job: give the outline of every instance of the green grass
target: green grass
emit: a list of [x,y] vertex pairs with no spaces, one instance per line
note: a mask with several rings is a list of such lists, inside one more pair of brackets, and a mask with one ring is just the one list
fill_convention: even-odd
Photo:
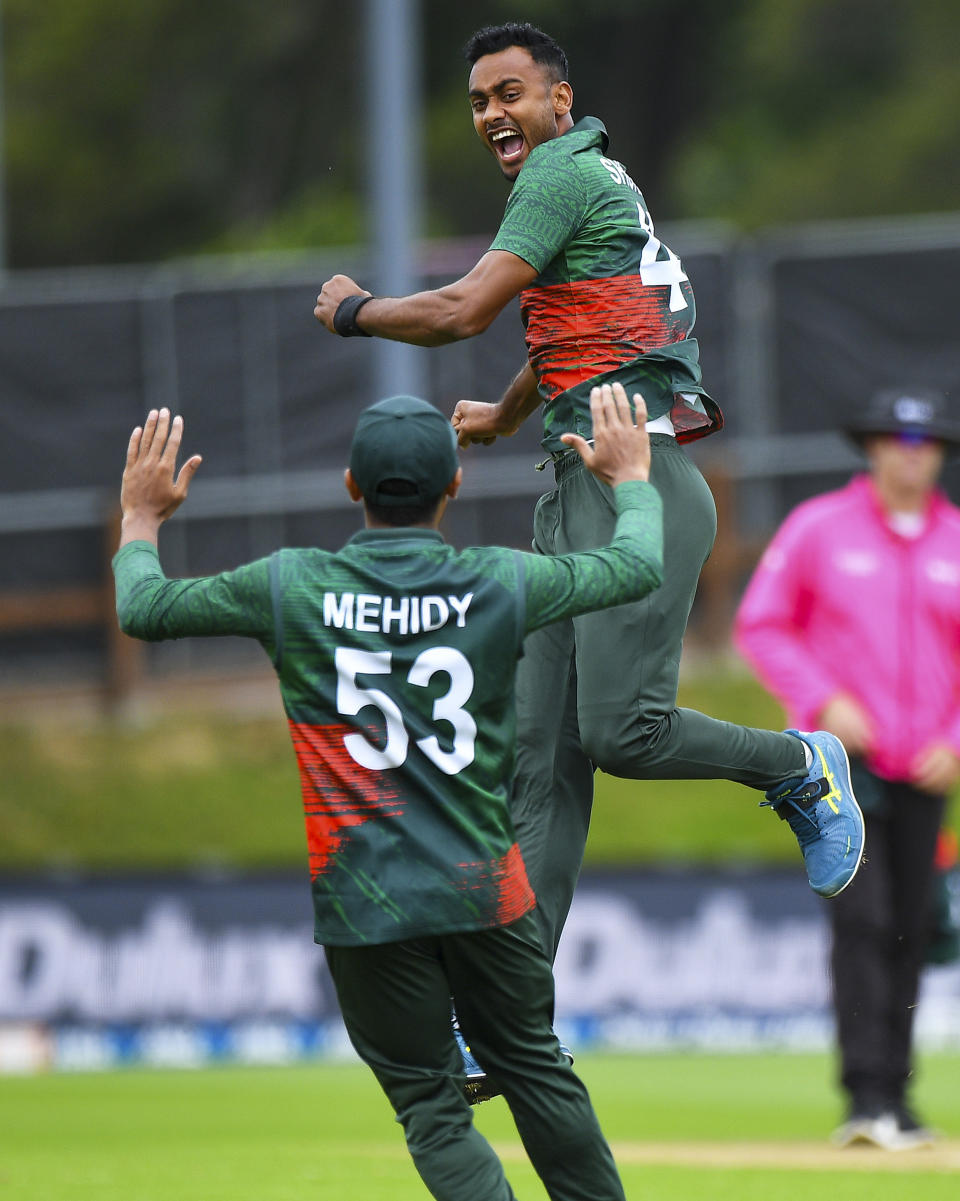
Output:
[[[401,1133],[370,1073],[358,1064],[332,1064],[281,1069],[222,1068],[192,1072],[141,1071],[3,1079],[0,1089],[0,1196],[8,1201],[242,1201],[426,1201],[428,1195],[406,1155]],[[916,1152],[905,1172],[896,1157],[876,1152],[866,1171],[856,1168],[863,1155],[829,1151],[824,1140],[838,1117],[839,1101],[830,1084],[832,1067],[827,1056],[594,1056],[583,1056],[577,1066],[588,1085],[607,1137],[619,1152],[627,1197],[668,1197],[673,1201],[800,1201],[823,1195],[834,1201],[950,1201],[957,1196],[958,1171],[945,1172]],[[830,1165],[795,1171],[786,1156],[783,1167],[712,1167],[697,1163],[695,1148],[679,1148],[675,1164],[642,1164],[631,1151],[638,1143],[706,1142],[800,1144],[791,1156]],[[923,1062],[917,1092],[923,1114],[955,1140],[960,1128],[959,1057],[939,1056]],[[508,1176],[521,1198],[543,1198],[546,1194],[523,1157],[505,1104],[499,1099],[475,1110],[480,1128],[504,1155]]]
[[[24,724],[0,726],[0,869],[27,871],[53,866],[94,870],[183,868],[216,864],[239,868],[301,867],[305,859],[296,768],[278,703],[276,716],[249,718],[211,710],[168,713],[148,725],[57,723],[55,736],[45,727]],[[633,782],[599,775],[587,861],[592,864],[797,862],[794,843],[771,813],[757,809],[758,794],[733,783],[709,781]],[[780,728],[783,716],[775,703],[746,676],[717,671],[683,685],[680,703],[743,724]]]
[[50,865],[102,869],[172,868],[217,862],[244,867],[303,864],[306,859],[295,762],[283,718],[238,718],[190,711],[182,716],[166,715],[145,727],[100,723],[87,727],[59,727],[54,739],[46,729],[26,725],[0,727],[0,867],[24,870]]

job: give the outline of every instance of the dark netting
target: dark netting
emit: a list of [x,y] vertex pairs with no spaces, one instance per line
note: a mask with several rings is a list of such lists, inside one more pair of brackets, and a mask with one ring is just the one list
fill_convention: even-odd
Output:
[[[283,543],[337,548],[359,527],[361,512],[347,501],[341,477],[358,411],[374,401],[375,347],[369,340],[331,338],[318,328],[311,309],[329,265],[306,258],[297,267],[228,276],[222,265],[65,274],[55,283],[13,275],[2,297],[0,328],[0,595],[105,585],[109,518],[115,514],[127,435],[150,406],[170,405],[187,419],[185,450],[205,457],[188,507],[162,534],[163,561],[171,575],[207,574],[268,553]],[[854,251],[840,238],[820,250],[803,231],[749,242],[714,233],[687,236],[682,229],[667,233],[695,286],[704,384],[726,412],[727,430],[690,450],[708,470],[728,472],[740,529],[756,540],[770,533],[790,507],[816,492],[843,483],[858,461],[852,452],[824,464],[810,443],[781,463],[759,463],[750,442],[759,434],[832,437],[851,406],[885,383],[913,380],[959,395],[960,359],[952,297],[960,264],[960,234],[937,248],[914,248],[886,233]],[[535,495],[554,486],[552,469],[537,473],[540,422],[534,416],[513,439],[464,453],[465,487],[444,522],[453,544],[492,543],[529,547]],[[459,398],[495,400],[523,363],[526,351],[516,302],[479,337],[423,353],[427,398],[449,414]],[[0,661],[7,672],[97,672],[106,641],[102,622],[64,628],[0,629]],[[151,670],[242,658],[247,652],[231,646],[149,650]],[[475,246],[449,250],[425,286],[438,286],[470,268],[478,250]],[[944,480],[953,497],[960,497],[960,463],[953,463]],[[365,279],[364,268],[337,263]]]

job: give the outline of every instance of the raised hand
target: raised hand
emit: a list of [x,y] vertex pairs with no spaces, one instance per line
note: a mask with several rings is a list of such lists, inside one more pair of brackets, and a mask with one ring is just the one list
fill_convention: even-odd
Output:
[[179,416],[171,417],[168,408],[150,411],[143,426],[134,428],[129,440],[121,490],[122,527],[121,544],[137,539],[155,540],[160,525],[172,515],[187,496],[190,483],[201,463],[201,456],[195,455],[187,460],[175,476],[176,463],[183,435],[183,419]]
[[622,384],[616,382],[595,387],[591,390],[590,401],[594,437],[593,445],[578,435],[570,433],[562,435],[561,440],[579,453],[588,469],[601,481],[611,486],[630,480],[648,481],[650,465],[649,438],[645,426],[647,412],[644,400],[638,392],[633,397],[634,413]]

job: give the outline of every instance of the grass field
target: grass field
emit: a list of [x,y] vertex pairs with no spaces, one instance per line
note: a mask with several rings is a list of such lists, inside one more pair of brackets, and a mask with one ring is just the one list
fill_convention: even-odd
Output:
[[[205,710],[191,706],[192,689],[178,693],[183,706],[142,724],[59,722],[53,739],[46,724],[0,723],[0,869],[28,871],[52,867],[98,871],[189,868],[219,865],[241,869],[303,867],[305,853],[296,769],[280,707],[269,687],[276,711],[254,716],[230,712],[229,701]],[[681,863],[798,863],[795,841],[769,811],[757,809],[758,795],[734,783],[707,781],[633,782],[598,775],[587,861],[592,864]],[[778,706],[745,674],[712,670],[683,683],[680,703],[748,725],[780,728],[783,718]]]
[[[401,1133],[371,1075],[361,1065],[339,1063],[281,1069],[224,1069],[193,1072],[142,1071],[4,1079],[0,1085],[0,1198],[9,1201],[416,1201],[429,1197],[406,1155]],[[830,1082],[832,1067],[826,1056],[620,1056],[583,1056],[578,1064],[620,1165],[628,1198],[661,1198],[671,1201],[903,1201],[955,1201],[960,1187],[960,1056],[943,1056],[922,1062],[917,1094],[924,1115],[947,1135],[937,1150],[896,1154],[867,1150],[835,1151],[825,1139],[837,1118],[839,1102]],[[501,1154],[518,1197],[543,1199],[546,1195],[522,1154],[507,1108],[500,1099],[477,1108],[477,1123]]]

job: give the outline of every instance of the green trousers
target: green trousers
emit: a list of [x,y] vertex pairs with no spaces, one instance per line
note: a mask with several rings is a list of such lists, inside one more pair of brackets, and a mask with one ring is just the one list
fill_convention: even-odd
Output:
[[528,1156],[553,1201],[625,1201],[612,1154],[600,1130],[587,1091],[560,1050],[552,1028],[554,997],[553,975],[532,913],[507,927],[364,947],[326,947],[326,955],[347,1030],[355,1049],[373,1071],[402,1125],[410,1154],[430,1193],[441,1201],[514,1201],[497,1155],[473,1124],[472,1112],[463,1095],[463,1065],[451,1028],[451,996],[474,1055],[501,1087]]
[[[762,790],[806,772],[803,744],[792,735],[734,725],[676,705],[682,643],[700,572],[716,536],[716,510],[710,490],[694,463],[670,435],[651,435],[651,479],[662,496],[664,519],[664,577],[661,586],[643,601],[593,613],[538,630],[527,638],[517,677],[518,757],[512,800],[513,821],[534,891],[545,950],[554,956],[580,869],[591,815],[594,768],[628,779],[728,779]],[[542,554],[560,554],[605,545],[612,536],[616,519],[612,491],[588,472],[572,451],[556,465],[557,487],[538,501],[534,522],[534,548]]]

